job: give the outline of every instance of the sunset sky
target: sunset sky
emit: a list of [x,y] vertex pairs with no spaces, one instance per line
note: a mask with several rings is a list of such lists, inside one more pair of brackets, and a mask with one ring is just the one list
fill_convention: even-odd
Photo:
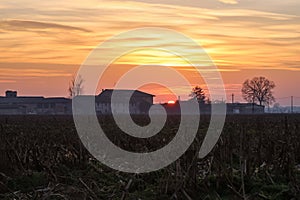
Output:
[[[68,96],[67,90],[69,82],[89,54],[91,50],[105,40],[115,35],[135,28],[152,27],[168,28],[180,32],[193,39],[203,47],[218,67],[223,78],[229,102],[232,92],[236,97],[236,101],[242,102],[241,93],[241,85],[244,80],[256,76],[265,76],[274,81],[277,86],[275,90],[275,96],[282,105],[290,103],[288,99],[279,100],[283,97],[300,96],[299,88],[300,80],[300,1],[294,0],[218,0],[147,0],[125,1],[101,0],[53,0],[49,1],[21,0],[16,1],[6,0],[0,0],[0,95],[4,95],[5,90],[9,89],[18,91],[20,95],[57,96]],[[176,67],[187,76],[192,77],[194,72],[191,67],[177,58],[156,52],[142,51],[133,53],[116,60],[111,67],[111,72],[99,86],[100,89],[113,87],[118,72],[136,65],[151,64],[160,64]],[[156,102],[174,100],[167,93],[166,88],[144,87],[145,91],[157,95]],[[117,45],[127,45],[133,42],[137,38],[129,38],[125,41],[120,41]],[[184,99],[188,98],[189,88],[185,88],[180,95]],[[153,42],[159,47],[163,45],[174,45],[159,42],[158,38],[153,38]],[[198,84],[205,88],[205,83],[198,78],[193,84]]]

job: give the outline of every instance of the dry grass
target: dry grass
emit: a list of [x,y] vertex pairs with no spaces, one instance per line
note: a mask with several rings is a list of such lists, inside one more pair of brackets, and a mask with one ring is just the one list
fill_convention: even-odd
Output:
[[[78,137],[71,117],[65,116],[20,116],[0,117],[0,198],[7,199],[296,199],[300,197],[300,175],[299,171],[300,157],[300,115],[259,115],[257,116],[228,116],[222,136],[214,150],[204,159],[198,159],[197,153],[209,122],[207,115],[202,118],[197,138],[187,152],[176,162],[164,169],[151,173],[138,175],[121,173],[110,169],[93,159],[83,146]],[[125,135],[120,130],[116,129],[111,118],[105,117],[99,120],[107,132],[110,139],[124,149],[139,152],[151,151],[161,147],[168,143],[174,135],[180,122],[177,117],[170,117],[165,127],[160,134],[148,140],[138,140]],[[139,117],[135,119],[139,124],[147,123],[148,118]]]

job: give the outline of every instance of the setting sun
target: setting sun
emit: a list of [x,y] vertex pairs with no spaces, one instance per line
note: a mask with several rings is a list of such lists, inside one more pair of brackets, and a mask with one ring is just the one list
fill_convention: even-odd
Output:
[[171,100],[167,102],[169,103],[167,104],[175,104],[175,101]]

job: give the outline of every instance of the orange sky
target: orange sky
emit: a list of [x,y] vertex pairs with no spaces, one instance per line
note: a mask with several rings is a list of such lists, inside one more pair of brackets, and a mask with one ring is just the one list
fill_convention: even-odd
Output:
[[[276,83],[275,97],[300,96],[298,86],[300,82],[300,58],[299,54],[300,46],[300,3],[292,0],[281,1],[277,0],[268,0],[263,2],[256,0],[246,0],[242,1],[230,0],[208,0],[200,1],[190,0],[186,1],[170,0],[152,1],[148,0],[130,1],[95,0],[75,1],[68,0],[60,1],[55,0],[49,1],[21,0],[17,2],[2,0],[0,4],[0,95],[7,89],[18,90],[21,95],[67,96],[68,82],[92,49],[105,40],[121,32],[136,28],[149,27],[161,27],[176,30],[192,38],[203,47],[219,68],[224,81],[229,100],[230,93],[235,93],[237,101],[243,101],[240,97],[240,86],[245,79],[260,75],[267,77]],[[180,71],[191,78],[194,73],[188,65],[178,58],[155,52],[142,51],[129,54],[115,61],[111,67],[111,73],[107,75],[106,80],[100,84],[99,88],[112,88],[118,73],[128,67],[144,64],[161,64],[171,66],[180,67]],[[170,100],[165,91],[160,87],[149,87],[143,88],[157,95],[157,102]],[[180,85],[173,86],[182,89],[182,98],[186,99],[190,89]],[[115,45],[130,45],[136,38],[128,38],[128,40],[118,41]],[[166,41],[153,40],[157,47],[163,45],[172,46]],[[193,84],[198,84],[205,88],[205,84],[200,78],[193,79]],[[193,54],[192,50],[182,46]],[[279,102],[284,105],[289,102]]]

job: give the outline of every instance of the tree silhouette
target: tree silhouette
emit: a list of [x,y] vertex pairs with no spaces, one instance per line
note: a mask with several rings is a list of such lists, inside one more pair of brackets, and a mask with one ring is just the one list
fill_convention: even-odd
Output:
[[273,95],[273,90],[275,87],[275,82],[271,81],[264,77],[255,77],[251,80],[247,79],[243,84],[242,91],[242,95],[245,100],[251,103],[259,103],[259,105],[271,105],[274,101],[275,103],[275,99]]
[[196,87],[192,88],[191,94],[189,96],[193,98],[196,98],[199,103],[205,103],[206,99],[206,96],[204,90],[199,86],[194,86]]
[[76,80],[74,76],[73,76],[71,81],[70,82],[68,92],[69,90],[69,94],[70,98],[72,98],[81,94],[83,90],[83,82],[84,82],[81,76],[79,75]]

